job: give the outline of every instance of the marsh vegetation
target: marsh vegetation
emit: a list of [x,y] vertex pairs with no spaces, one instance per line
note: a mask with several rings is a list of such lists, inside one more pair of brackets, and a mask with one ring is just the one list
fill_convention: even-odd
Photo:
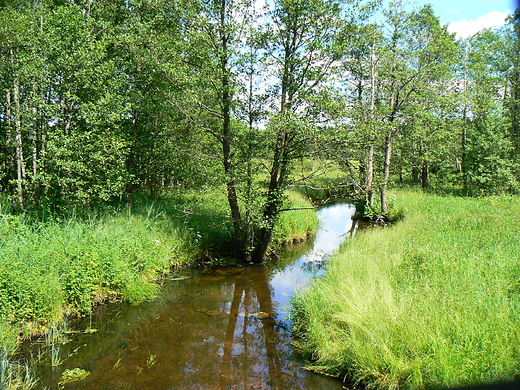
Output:
[[[263,3],[247,0],[0,0],[0,379],[4,387],[30,387],[33,381],[24,363],[11,360],[20,339],[49,335],[50,359],[59,366],[58,343],[50,341],[64,319],[89,316],[96,304],[115,301],[145,302],[158,294],[163,276],[194,263],[212,266],[234,263],[262,263],[271,258],[279,243],[305,240],[316,227],[314,208],[331,198],[349,198],[361,205],[360,212],[368,219],[386,221],[399,213],[390,195],[396,186],[420,187],[426,191],[449,189],[452,195],[471,197],[504,196],[490,199],[443,197],[447,209],[460,202],[451,228],[437,234],[434,228],[409,225],[416,214],[438,201],[421,194],[401,208],[405,219],[384,233],[372,232],[382,254],[386,246],[398,245],[378,267],[386,282],[375,283],[398,300],[395,310],[413,301],[411,292],[438,300],[448,313],[460,303],[451,294],[463,297],[474,292],[465,276],[498,290],[480,290],[480,299],[490,307],[498,303],[499,280],[508,280],[507,306],[516,295],[516,281],[501,274],[516,258],[514,252],[493,253],[512,240],[494,231],[494,219],[483,225],[472,212],[474,205],[494,204],[498,221],[520,193],[520,11],[515,11],[500,28],[484,30],[465,39],[456,39],[440,21],[431,5],[418,6],[401,1],[390,2],[323,0],[274,0]],[[433,364],[424,372],[408,355],[429,359],[433,352],[404,348],[405,358],[388,347],[390,360],[400,374],[370,371],[378,384],[415,385],[450,382],[452,377]],[[448,361],[466,356],[468,345],[486,345],[480,354],[501,363],[485,341],[472,335],[456,350],[445,349]],[[334,331],[355,334],[358,320],[338,314]],[[438,292],[442,269],[466,289]],[[402,325],[387,328],[369,331],[371,337],[386,339]],[[474,255],[483,269],[473,269],[469,246],[479,248]],[[481,380],[488,380],[500,370],[487,366]],[[495,266],[499,276],[490,281],[483,279]],[[372,299],[393,300],[379,291]],[[460,248],[460,261],[450,252],[449,248]],[[435,244],[422,238],[435,234]],[[308,329],[303,314],[300,331]],[[473,373],[461,381],[477,381]],[[391,276],[394,265],[401,278]],[[490,239],[475,242],[479,234]],[[392,231],[403,236],[394,240]]]

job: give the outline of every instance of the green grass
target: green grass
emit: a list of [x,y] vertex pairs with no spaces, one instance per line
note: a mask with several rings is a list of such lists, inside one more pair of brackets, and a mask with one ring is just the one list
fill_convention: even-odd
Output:
[[15,358],[20,333],[24,338],[46,333],[55,324],[61,324],[66,316],[89,314],[94,304],[110,300],[125,300],[136,303],[155,297],[159,289],[156,280],[169,272],[172,266],[185,265],[194,259],[195,245],[189,233],[183,231],[150,205],[139,213],[123,211],[82,218],[72,217],[65,220],[34,221],[29,216],[0,213],[0,369],[1,387],[8,389],[28,389],[33,386],[35,378],[31,378],[30,365]]
[[[153,281],[170,272],[172,266],[189,264],[205,251],[215,254],[220,247],[229,246],[233,238],[231,225],[228,216],[225,196],[217,191],[209,193],[191,192],[174,195],[155,204],[148,201],[139,201],[132,213],[127,210],[89,218],[70,218],[64,221],[35,222],[23,215],[0,214],[0,321],[6,324],[15,323],[22,324],[27,335],[38,333],[40,324],[60,322],[64,315],[77,314],[84,315],[89,313],[93,303],[115,298],[137,303],[155,296],[159,286]],[[276,242],[286,242],[298,237],[304,237],[316,227],[317,221],[313,210],[296,210],[283,213],[276,234]],[[299,207],[311,205],[303,197],[295,193],[289,193],[287,204]]]
[[[201,255],[208,253],[217,258],[233,247],[233,231],[228,215],[228,208],[224,190],[211,190],[173,192],[159,201],[153,201],[142,196],[136,198],[131,212],[127,209],[46,221],[35,220],[29,215],[14,215],[9,212],[9,203],[0,203],[0,371],[0,387],[8,389],[30,389],[34,382],[27,364],[13,359],[19,340],[19,334],[26,337],[44,334],[57,327],[70,315],[89,315],[94,304],[114,300],[123,300],[138,303],[155,297],[160,290],[156,280],[171,272],[171,267],[191,265]],[[276,232],[274,245],[305,237],[317,228],[317,219],[314,210],[295,210],[282,213]],[[310,207],[310,202],[295,192],[288,192],[286,207]]]
[[122,212],[111,216],[100,217],[90,220],[69,219],[63,222],[30,223],[22,216],[0,215],[0,319],[9,322],[16,321],[27,325],[58,321],[66,314],[89,314],[93,302],[116,296],[135,303],[152,297],[157,288],[153,280],[168,272],[171,266],[186,264],[193,252],[186,236],[177,228],[170,224],[159,215],[145,216]]
[[294,191],[288,191],[286,202],[287,208],[294,208],[294,210],[283,211],[278,220],[273,235],[274,245],[286,244],[300,241],[306,239],[309,234],[315,233],[319,222],[315,210],[306,208],[313,207],[309,200],[304,196],[298,192]]
[[500,197],[479,199],[435,196],[416,192],[398,191],[392,199],[394,212],[403,212],[405,218],[391,228],[369,229],[345,244],[330,263],[327,277],[317,281],[312,288],[298,296],[294,304],[295,329],[302,336],[299,345],[312,361],[316,370],[343,376],[373,388],[418,388],[443,387],[494,382],[514,379],[520,371],[520,232],[517,218],[520,213],[520,198]]

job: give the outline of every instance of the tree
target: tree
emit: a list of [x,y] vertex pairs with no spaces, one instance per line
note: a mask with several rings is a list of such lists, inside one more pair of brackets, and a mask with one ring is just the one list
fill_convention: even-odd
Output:
[[508,81],[508,93],[505,94],[505,103],[508,117],[509,117],[511,129],[511,137],[514,148],[514,158],[517,159],[520,157],[520,59],[518,54],[520,51],[520,8],[517,8],[512,16],[509,17],[504,37],[505,49],[505,58],[507,62],[506,71],[506,77]]
[[15,196],[19,208],[45,205],[54,208],[68,204],[87,204],[108,199],[121,194],[126,178],[124,163],[126,144],[120,132],[120,124],[126,106],[117,93],[124,81],[109,53],[111,42],[108,30],[100,34],[95,21],[74,4],[59,6],[37,3],[18,10],[8,8],[2,11],[2,21],[7,20],[1,27],[2,53],[3,62],[8,65],[2,78],[7,90],[3,104],[6,114],[3,118],[4,136],[7,142],[4,164],[17,168],[9,170],[4,180]]
[[376,141],[378,137],[376,122],[376,98],[378,94],[379,83],[378,68],[381,57],[378,52],[382,44],[382,35],[376,24],[369,24],[361,27],[353,34],[349,34],[353,39],[342,41],[342,63],[341,76],[346,86],[346,97],[351,103],[350,117],[352,121],[350,129],[352,136],[345,142],[350,142],[350,146],[347,150],[355,150],[359,160],[359,170],[358,187],[362,189],[365,199],[365,204],[370,208],[374,207],[375,153]]
[[272,152],[269,180],[262,219],[262,224],[255,237],[256,243],[252,256],[253,261],[258,262],[262,261],[270,244],[275,223],[281,209],[283,194],[287,182],[292,160],[300,155],[305,142],[305,133],[312,133],[310,123],[306,120],[305,115],[309,108],[311,97],[317,95],[326,82],[334,63],[334,43],[343,24],[349,21],[345,18],[346,8],[340,1],[329,1],[277,0],[274,5],[264,38],[266,52],[270,66],[276,70],[277,83],[274,96],[279,108],[271,118],[269,127],[274,134],[273,142],[270,148]]
[[453,36],[448,33],[445,27],[440,25],[438,18],[434,15],[431,6],[425,6],[417,11],[405,12],[401,2],[391,4],[389,9],[385,13],[388,31],[381,54],[379,74],[380,82],[377,107],[378,115],[376,120],[384,138],[384,154],[383,173],[380,190],[381,200],[381,212],[385,214],[388,210],[387,195],[387,187],[390,174],[393,140],[396,134],[401,130],[408,120],[406,114],[407,108],[422,104],[426,100],[433,101],[440,86],[446,85],[450,77],[450,69],[454,62],[457,51]]
[[514,75],[514,63],[507,54],[515,41],[509,41],[502,31],[485,30],[462,42],[466,54],[463,64],[463,92],[464,102],[462,106],[462,168],[464,189],[467,194],[475,195],[518,191],[517,171],[518,167],[515,157],[515,145],[514,124],[510,121],[514,114],[508,107],[514,108],[514,84],[509,76]]

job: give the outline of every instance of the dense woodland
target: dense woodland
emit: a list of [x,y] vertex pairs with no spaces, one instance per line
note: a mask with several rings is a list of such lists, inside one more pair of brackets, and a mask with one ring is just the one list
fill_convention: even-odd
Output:
[[[225,187],[240,257],[261,262],[271,238],[274,224],[283,207],[283,192],[289,185],[304,185],[309,176],[323,174],[321,161],[338,163],[345,175],[341,183],[383,214],[388,211],[387,190],[390,181],[414,181],[428,186],[460,188],[463,196],[520,192],[520,14],[518,10],[500,30],[486,31],[459,41],[442,26],[429,5],[414,9],[396,1],[384,10],[369,2],[329,0],[275,0],[262,7],[250,0],[0,0],[0,191],[10,197],[14,208],[46,215],[66,212],[75,207],[92,207],[108,201],[131,202],[133,193],[147,191],[154,197],[173,187]],[[313,161],[303,175],[294,170],[295,162]]]

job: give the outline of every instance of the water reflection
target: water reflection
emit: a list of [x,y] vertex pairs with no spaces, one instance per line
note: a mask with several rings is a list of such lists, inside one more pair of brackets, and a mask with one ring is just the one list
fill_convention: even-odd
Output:
[[187,279],[167,282],[162,298],[139,306],[121,304],[103,308],[97,312],[92,321],[98,332],[92,335],[81,335],[61,349],[72,355],[60,366],[55,368],[43,367],[41,388],[57,389],[60,375],[64,370],[79,367],[92,373],[80,382],[64,385],[65,389],[323,389],[342,389],[339,381],[305,371],[290,347],[291,338],[288,331],[287,310],[289,299],[295,290],[306,285],[313,276],[321,272],[321,267],[310,267],[309,264],[320,264],[326,255],[337,248],[343,236],[351,229],[353,205],[343,204],[320,209],[321,228],[316,237],[313,247],[295,260],[288,255],[281,263],[267,267],[259,265],[214,270],[210,272],[195,270],[188,271]]
[[311,278],[321,275],[324,270],[323,266],[327,256],[335,252],[339,247],[346,235],[353,231],[355,222],[352,218],[355,212],[355,206],[349,203],[339,203],[330,205],[319,210],[318,214],[321,226],[317,233],[311,248],[298,256],[297,259],[292,259],[283,269],[279,269],[270,276],[271,284],[274,296],[274,301],[279,304],[279,311],[283,319],[287,318],[287,313],[289,306],[289,301],[295,290],[301,289],[309,284]]

